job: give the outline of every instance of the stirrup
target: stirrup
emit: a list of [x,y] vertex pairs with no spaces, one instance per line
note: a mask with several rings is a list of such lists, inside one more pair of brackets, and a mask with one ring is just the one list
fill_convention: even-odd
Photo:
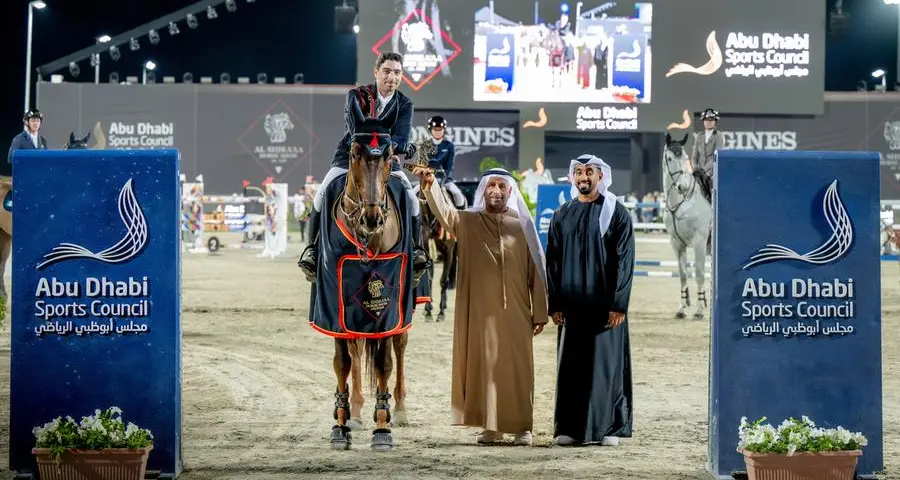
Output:
[[308,281],[313,282],[317,276],[317,267],[315,246],[310,243],[301,254],[297,265],[302,270]]

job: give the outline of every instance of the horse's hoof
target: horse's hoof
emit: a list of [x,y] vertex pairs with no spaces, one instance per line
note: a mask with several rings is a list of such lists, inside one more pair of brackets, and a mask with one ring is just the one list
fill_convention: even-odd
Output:
[[680,311],[675,313],[675,318],[678,319],[684,319],[686,316],[684,312],[683,312]]
[[394,442],[390,429],[374,429],[371,444],[371,449],[375,451],[391,451],[394,446]]
[[332,430],[330,441],[331,448],[337,450],[349,450],[352,442],[352,436],[348,427],[335,425]]
[[363,421],[359,418],[351,418],[347,424],[347,426],[351,431],[354,430],[362,430],[364,426]]
[[409,423],[408,417],[406,411],[398,411],[396,410],[393,412],[392,425],[400,427],[407,426]]
[[694,320],[695,319],[703,319],[705,314],[698,312],[693,315]]
[[445,317],[444,313],[439,313],[437,316],[437,317],[436,321],[439,322],[443,321],[445,318]]

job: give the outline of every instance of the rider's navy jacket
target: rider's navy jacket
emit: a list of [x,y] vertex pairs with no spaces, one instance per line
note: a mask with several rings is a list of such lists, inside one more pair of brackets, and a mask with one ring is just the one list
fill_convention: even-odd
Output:
[[[352,135],[356,133],[356,127],[364,122],[365,118],[375,116],[378,95],[374,84],[368,84],[349,90],[347,94],[344,108],[345,126],[345,134],[336,147],[332,166],[337,167],[348,168],[349,162],[349,152]],[[410,145],[410,140],[414,107],[413,102],[397,89],[378,118],[382,125],[390,134],[395,147],[395,153],[407,153]]]
[[455,158],[455,145],[445,138],[443,141],[436,145],[436,150],[434,156],[429,161],[429,166],[433,168],[439,168],[444,170],[444,175],[447,180],[452,180],[452,175]]
[[39,147],[36,148],[29,133],[24,130],[14,137],[9,150],[6,164],[0,163],[0,175],[7,176],[12,176],[12,156],[14,150],[25,149],[47,149],[47,143],[44,137],[38,134]]

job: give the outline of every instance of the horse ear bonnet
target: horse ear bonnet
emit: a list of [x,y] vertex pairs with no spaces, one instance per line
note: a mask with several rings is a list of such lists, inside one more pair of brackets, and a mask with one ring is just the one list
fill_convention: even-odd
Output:
[[378,120],[374,118],[366,118],[361,124],[357,125],[352,141],[365,147],[369,156],[381,156],[386,154],[392,146],[390,134]]

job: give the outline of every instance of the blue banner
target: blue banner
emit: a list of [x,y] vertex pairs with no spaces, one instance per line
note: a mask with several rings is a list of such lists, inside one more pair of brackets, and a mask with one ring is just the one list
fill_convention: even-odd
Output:
[[486,82],[493,80],[500,79],[505,83],[507,92],[512,91],[514,83],[516,61],[515,58],[515,37],[511,34],[506,34],[488,33],[486,36],[486,45],[487,51],[485,77]]
[[619,35],[613,36],[614,42],[612,51],[613,61],[613,69],[611,85],[613,88],[620,87],[627,87],[636,90],[636,97],[643,100],[646,96],[645,79],[647,72],[646,58],[647,44],[647,37],[643,34],[638,35]]
[[775,428],[786,418],[807,416],[823,428],[843,427],[864,433],[868,440],[858,464],[858,474],[869,475],[883,468],[881,303],[879,243],[879,155],[875,153],[724,150],[718,153],[716,172],[713,302],[710,351],[709,448],[710,470],[721,478],[729,478],[731,469],[745,470],[743,456],[737,452],[739,422],[745,415],[751,423],[764,416]]
[[570,192],[571,186],[568,182],[563,184],[544,184],[538,185],[537,190],[536,210],[537,216],[537,228],[542,247],[546,250],[550,223],[554,212],[562,205],[568,202],[571,198]]
[[32,429],[61,416],[71,416],[77,421],[109,406],[121,408],[123,420],[151,430],[155,444],[149,455],[148,469],[176,476],[181,470],[181,395],[180,214],[179,157],[178,150],[16,150],[12,160],[15,172],[13,221],[14,225],[11,340],[10,470],[34,473],[36,466],[31,450],[36,444]]

